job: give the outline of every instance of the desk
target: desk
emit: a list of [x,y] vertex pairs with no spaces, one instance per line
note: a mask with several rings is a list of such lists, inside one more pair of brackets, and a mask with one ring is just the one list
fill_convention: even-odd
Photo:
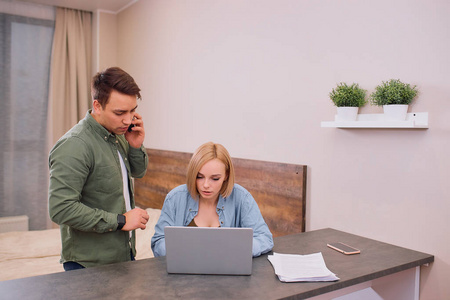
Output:
[[[0,282],[0,294],[3,299],[97,299],[101,298],[114,299],[170,299],[177,298],[190,299],[197,298],[210,299],[214,298],[225,299],[301,299],[312,297],[322,299],[328,299],[339,296],[339,292],[354,288],[359,289],[364,288],[367,284],[406,272],[412,273],[414,297],[418,297],[418,271],[420,266],[434,261],[434,256],[388,244],[332,229],[323,229],[275,238],[274,252],[297,254],[309,254],[321,251],[328,268],[341,278],[337,282],[298,283],[284,283],[279,281],[266,255],[253,259],[252,276],[185,275],[167,274],[165,257],[152,258],[138,261],[114,264],[87,269],[39,276]],[[327,242],[341,241],[361,249],[361,254],[346,256],[327,247]]]

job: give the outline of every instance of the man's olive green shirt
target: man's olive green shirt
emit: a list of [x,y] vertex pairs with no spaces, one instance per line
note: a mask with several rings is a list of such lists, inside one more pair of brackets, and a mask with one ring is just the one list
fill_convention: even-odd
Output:
[[145,175],[148,162],[148,157],[144,147],[136,149],[130,146],[123,135],[115,135],[110,133],[93,118],[89,110],[84,119],[67,132],[54,146],[49,155],[50,181],[49,188],[49,209],[51,220],[60,225],[62,244],[61,262],[74,261],[86,267],[126,261],[130,261],[130,250],[136,256],[134,231],[131,238],[128,232],[118,230],[117,215],[126,212],[123,189],[122,174],[118,151],[121,155],[127,169],[131,208],[135,207],[133,187],[131,176],[140,178]]

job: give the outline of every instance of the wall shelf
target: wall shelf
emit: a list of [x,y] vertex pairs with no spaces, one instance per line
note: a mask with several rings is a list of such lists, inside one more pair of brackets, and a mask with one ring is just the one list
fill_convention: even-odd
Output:
[[428,112],[421,112],[419,113],[408,113],[405,121],[386,120],[383,113],[379,114],[358,114],[356,121],[337,121],[335,115],[335,121],[325,121],[321,122],[321,127],[342,128],[389,128],[412,129],[428,129]]

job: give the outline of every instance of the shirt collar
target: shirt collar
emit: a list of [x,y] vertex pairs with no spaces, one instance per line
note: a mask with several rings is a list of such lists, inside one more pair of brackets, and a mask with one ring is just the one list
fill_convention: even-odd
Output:
[[87,113],[85,118],[87,123],[91,126],[96,133],[100,135],[102,139],[107,140],[111,140],[115,141],[116,139],[116,135],[112,133],[111,134],[108,130],[95,120],[95,118],[91,115],[92,109],[89,109]]
[[[198,212],[199,203],[198,200],[193,199],[189,193],[189,202],[188,206],[189,211]],[[223,210],[225,207],[226,198],[222,197],[222,195],[219,195],[219,198],[217,206],[216,205],[217,210]]]
[[188,206],[189,211],[196,212],[198,212],[198,209],[199,205],[198,200],[193,199],[189,193],[189,202]]
[[223,198],[221,194],[219,197],[219,200],[217,206],[217,210],[223,210],[225,206],[226,198]]

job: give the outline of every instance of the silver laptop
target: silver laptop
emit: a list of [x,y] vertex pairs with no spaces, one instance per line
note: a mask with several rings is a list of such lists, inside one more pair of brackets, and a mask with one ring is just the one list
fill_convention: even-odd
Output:
[[164,230],[165,236],[167,271],[169,273],[200,274],[235,275],[251,275],[252,269],[252,252],[253,232],[253,228],[226,228],[192,227],[166,226]]

